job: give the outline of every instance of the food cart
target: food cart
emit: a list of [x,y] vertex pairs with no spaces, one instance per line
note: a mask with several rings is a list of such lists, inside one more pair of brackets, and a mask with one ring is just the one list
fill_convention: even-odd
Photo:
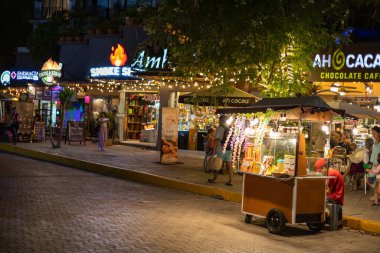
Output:
[[[319,231],[324,227],[326,204],[325,190],[327,177],[314,171],[314,162],[321,157],[328,158],[329,150],[329,126],[332,120],[333,112],[327,104],[317,96],[311,97],[285,98],[264,99],[248,108],[221,109],[219,113],[231,114],[229,140],[233,151],[233,166],[243,175],[242,212],[246,214],[245,221],[251,223],[253,216],[266,218],[268,230],[273,233],[280,233],[284,228],[286,224],[306,223],[312,231]],[[326,137],[322,153],[316,150],[313,136],[323,131]]]

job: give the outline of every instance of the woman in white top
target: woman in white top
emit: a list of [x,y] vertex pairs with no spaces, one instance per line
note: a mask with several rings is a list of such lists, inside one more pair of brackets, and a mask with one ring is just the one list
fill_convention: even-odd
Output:
[[101,151],[105,151],[105,144],[107,140],[108,132],[108,128],[107,128],[109,120],[106,116],[105,112],[101,112],[100,116],[98,120],[100,125],[99,136],[98,149]]

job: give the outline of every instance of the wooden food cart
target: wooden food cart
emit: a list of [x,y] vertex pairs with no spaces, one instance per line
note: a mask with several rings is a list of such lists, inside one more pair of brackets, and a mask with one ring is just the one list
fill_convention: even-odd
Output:
[[[245,136],[242,134],[241,123],[232,128],[235,143],[231,143],[235,148],[240,145],[244,146],[244,159],[240,158],[234,150],[233,164],[243,175],[242,212],[246,214],[245,219],[246,223],[251,223],[254,217],[265,217],[269,232],[280,233],[284,228],[286,224],[305,223],[313,231],[319,231],[324,227],[326,204],[326,176],[313,172],[315,160],[321,157],[327,158],[329,146],[329,132],[328,127],[331,122],[333,113],[328,105],[320,97],[309,97],[265,99],[248,108],[239,108],[238,112],[230,109],[219,110],[220,113],[240,113],[235,118],[240,117],[240,122],[246,122]],[[311,143],[312,135],[323,127],[327,136],[324,155],[315,151],[312,157],[307,157],[307,153],[311,156],[312,150]],[[239,133],[246,140],[239,143]]]

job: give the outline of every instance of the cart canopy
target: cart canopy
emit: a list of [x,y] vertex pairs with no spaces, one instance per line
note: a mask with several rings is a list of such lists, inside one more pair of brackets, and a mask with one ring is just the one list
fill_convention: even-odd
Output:
[[249,106],[255,103],[255,101],[259,100],[260,98],[237,88],[233,87],[224,88],[224,87],[219,86],[217,87],[213,87],[209,89],[185,94],[179,96],[178,102],[180,103],[201,105],[206,106],[229,106],[242,107]]
[[328,111],[333,109],[323,100],[317,96],[306,96],[304,97],[280,98],[265,98],[258,102],[250,106],[242,108],[232,108],[218,109],[216,113],[251,113],[258,112],[262,111],[263,112],[268,109],[277,110],[287,110],[295,108],[309,107],[321,111]]

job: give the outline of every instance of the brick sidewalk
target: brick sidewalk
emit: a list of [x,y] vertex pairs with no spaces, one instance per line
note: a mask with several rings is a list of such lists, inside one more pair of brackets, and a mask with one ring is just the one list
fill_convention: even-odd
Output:
[[[207,179],[212,176],[202,171],[202,167],[204,152],[196,151],[179,150],[179,160],[181,163],[174,165],[165,165],[159,164],[159,151],[153,150],[143,146],[139,147],[124,145],[118,145],[108,146],[106,152],[99,152],[94,144],[90,142],[86,142],[86,146],[75,144],[68,145],[62,144],[62,148],[54,150],[49,142],[43,143],[19,143],[15,145],[0,143],[0,150],[4,150],[10,152],[37,158],[88,170],[91,170],[105,174],[110,174],[137,181],[159,185],[183,190],[206,195],[218,195],[226,200],[239,202],[241,200],[242,182],[242,176],[235,174],[233,180],[233,186],[231,187],[224,184],[227,180],[228,175],[220,175],[216,184],[208,184]],[[372,193],[368,192],[366,196],[362,190],[352,192],[347,188],[345,192],[345,203],[343,211],[346,218],[350,217],[348,226],[365,230],[364,226],[370,226],[369,231],[380,233],[380,206],[371,206],[369,199]],[[111,172],[112,169],[117,169],[117,172]],[[82,161],[87,164],[76,163]]]

